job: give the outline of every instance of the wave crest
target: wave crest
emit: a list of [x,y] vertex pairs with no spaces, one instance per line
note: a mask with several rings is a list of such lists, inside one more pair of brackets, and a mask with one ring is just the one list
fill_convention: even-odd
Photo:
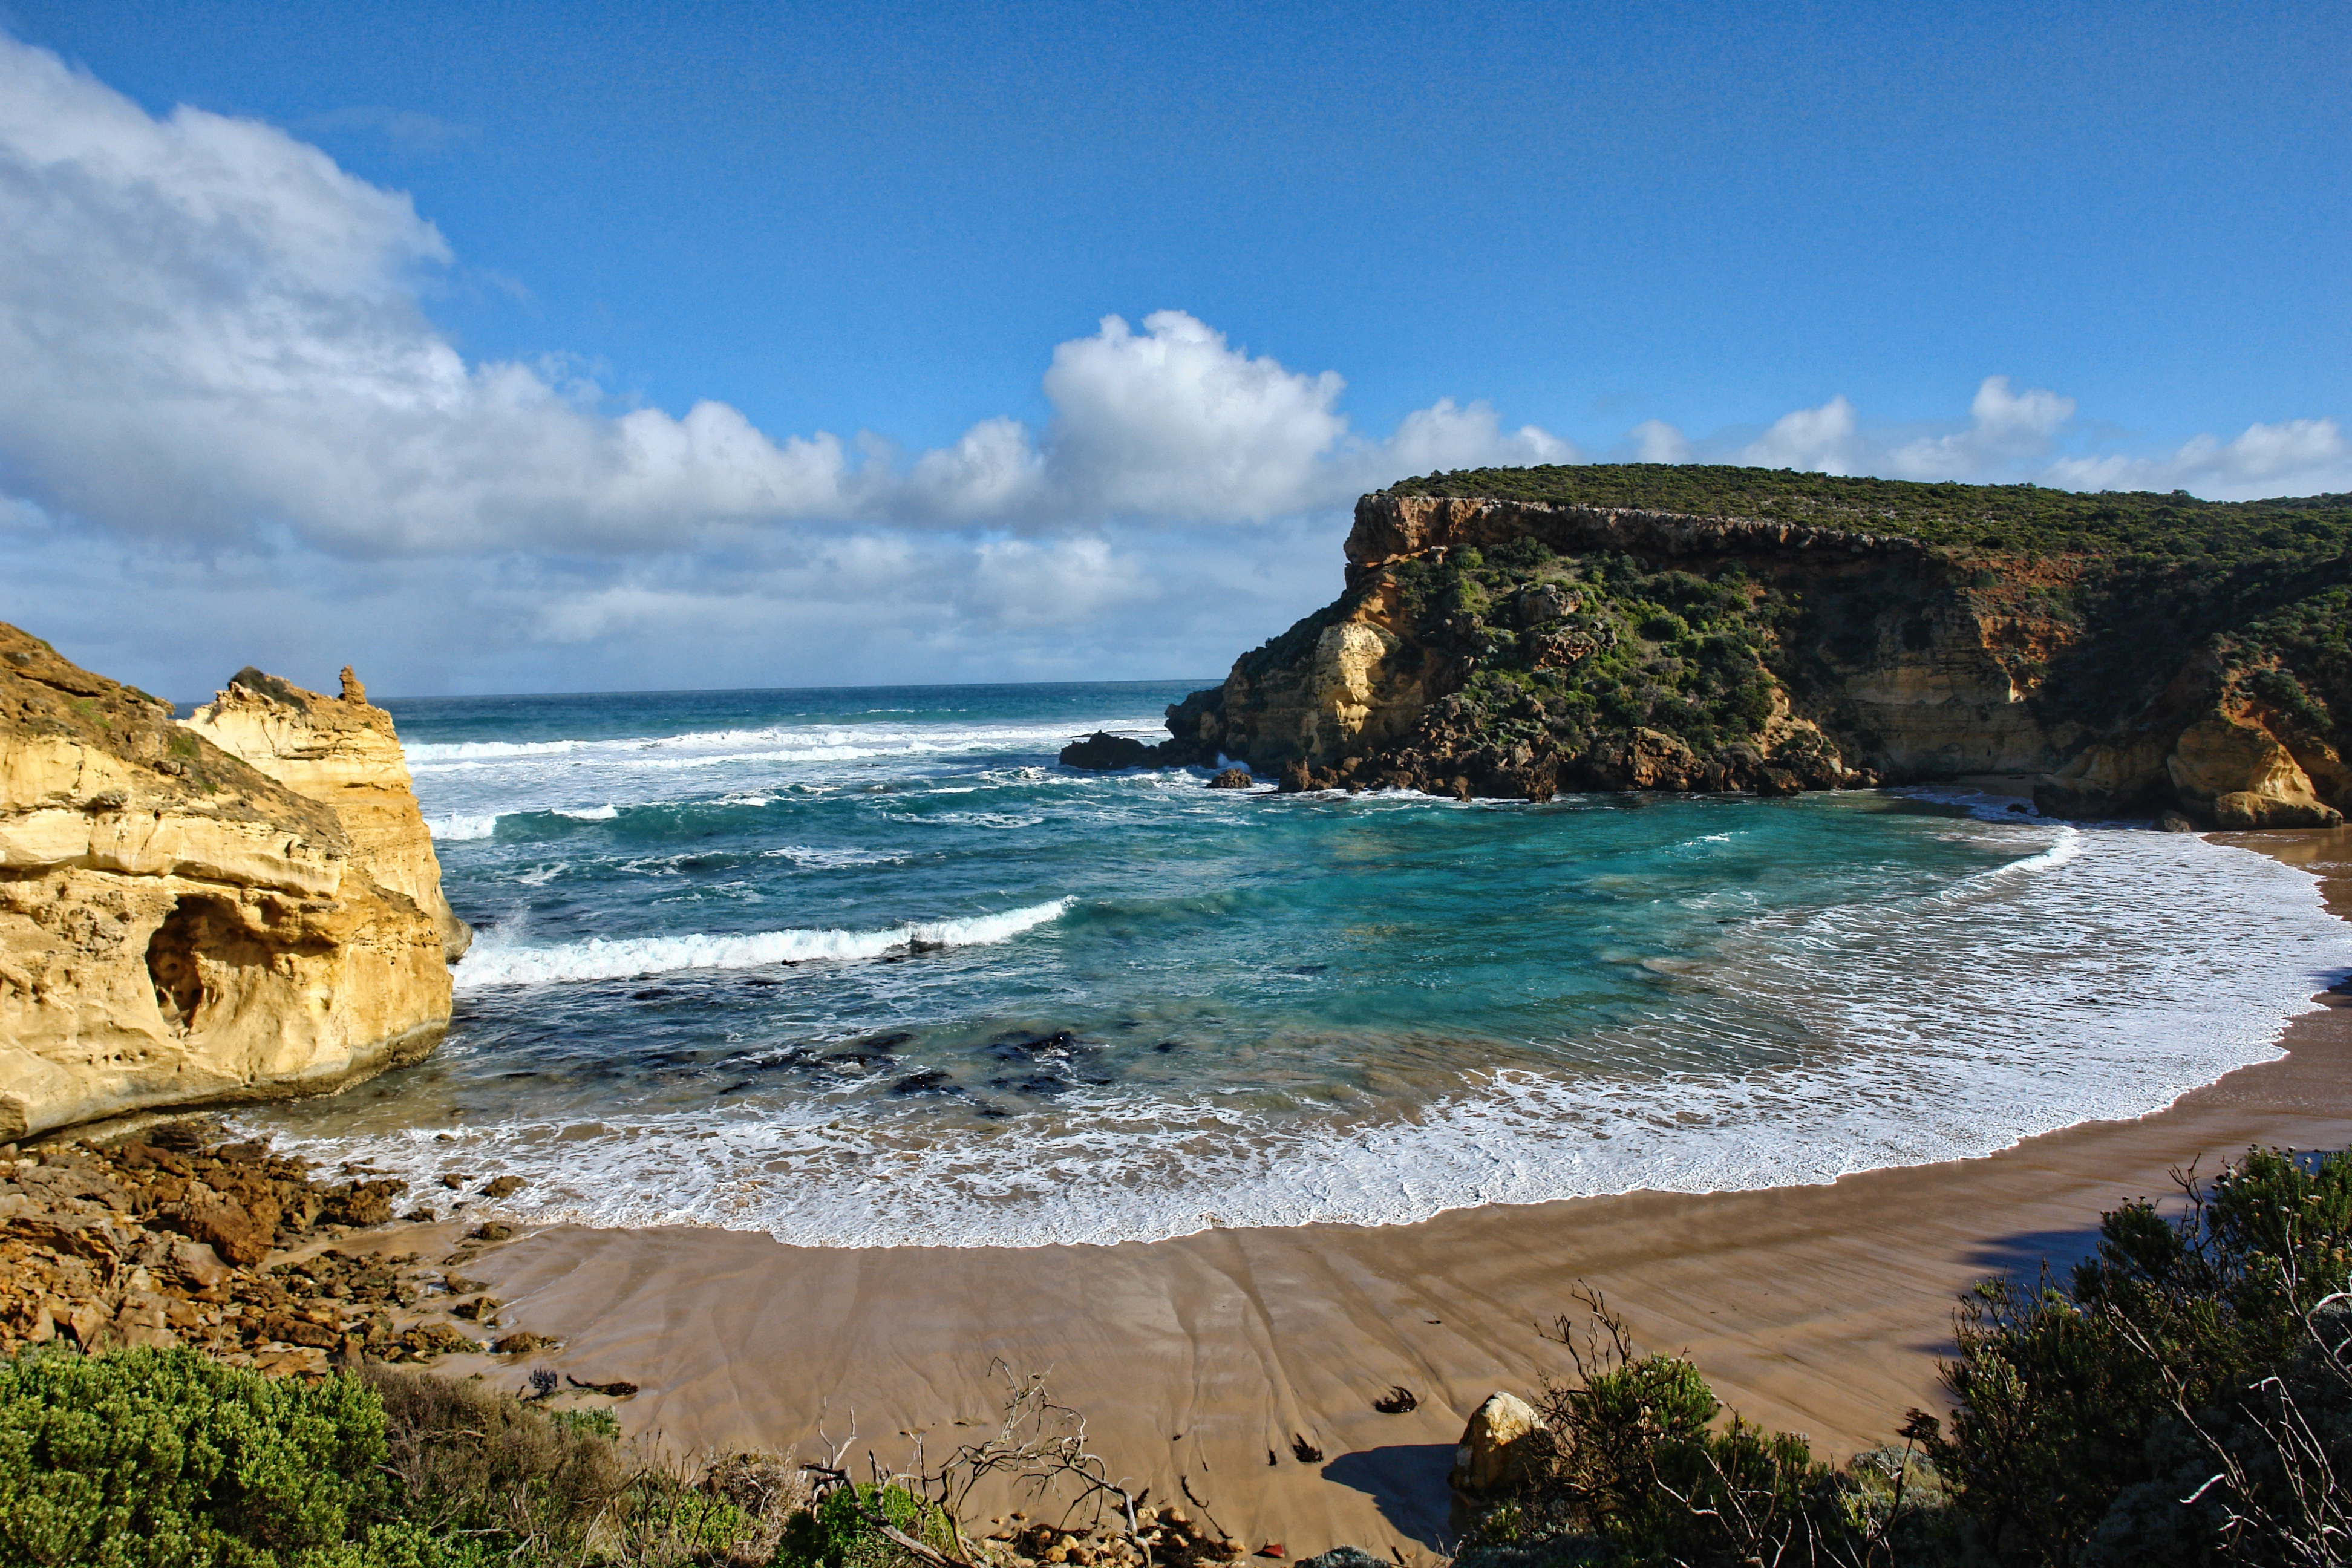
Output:
[[950,948],[1001,942],[1060,917],[1073,900],[1064,898],[1001,913],[931,922],[912,922],[877,931],[792,930],[730,935],[694,935],[611,940],[601,938],[547,947],[505,946],[492,941],[478,942],[455,969],[452,979],[457,990],[625,978],[679,970],[756,968],[780,963],[868,959],[909,947]]

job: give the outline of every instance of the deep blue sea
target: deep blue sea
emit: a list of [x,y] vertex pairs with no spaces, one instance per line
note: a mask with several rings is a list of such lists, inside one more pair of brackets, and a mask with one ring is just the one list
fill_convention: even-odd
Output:
[[1696,1191],[1822,1180],[1862,1168],[1977,1154],[2078,1120],[2143,1113],[2231,1067],[2269,1056],[2284,1022],[2352,957],[2309,876],[2189,836],[2053,823],[1988,796],[1850,793],[1784,800],[1581,796],[1527,803],[1209,791],[1205,769],[1081,774],[1055,763],[1063,743],[1097,727],[1159,739],[1161,707],[1205,681],[460,699],[391,702],[455,907],[480,933],[456,973],[457,1022],[434,1058],[341,1095],[256,1110],[245,1118],[319,1157],[374,1162],[446,1207],[442,1173],[520,1174],[530,1185],[505,1206],[528,1217],[759,1227],[792,1242],[1016,1244],[1159,1237],[1213,1226],[1412,1221],[1449,1207],[1652,1187]]

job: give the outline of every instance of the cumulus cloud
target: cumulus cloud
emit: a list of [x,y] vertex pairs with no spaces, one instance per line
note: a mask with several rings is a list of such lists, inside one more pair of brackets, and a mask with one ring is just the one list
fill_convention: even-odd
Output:
[[2307,418],[2254,424],[2231,441],[2202,433],[2163,454],[2084,450],[2091,439],[2076,426],[2077,401],[2048,388],[2017,389],[2007,375],[1990,375],[1979,382],[1965,420],[1939,428],[1873,426],[1844,395],[1781,416],[1759,435],[1736,434],[1695,440],[1664,421],[1647,420],[1629,431],[1619,453],[1643,462],[1731,461],[1773,468],[1929,481],[2032,482],[2077,490],[2181,489],[2215,500],[2352,491],[2352,448],[2333,419]]
[[1057,479],[1073,502],[1122,513],[1274,515],[1321,501],[1319,463],[1341,440],[1349,426],[1335,407],[1345,383],[1332,371],[1315,375],[1290,372],[1270,357],[1252,358],[1229,347],[1224,336],[1181,310],[1161,310],[1147,316],[1139,336],[1118,315],[1104,317],[1096,335],[1057,346],[1043,385],[1055,410],[1050,447]]
[[[354,658],[388,690],[899,679],[1206,673],[1329,595],[1348,502],[1361,490],[1425,470],[1579,460],[1570,441],[1470,398],[1441,397],[1380,437],[1351,424],[1337,372],[1294,368],[1180,309],[1117,316],[1040,355],[1047,418],[981,417],[950,444],[908,454],[869,434],[769,433],[726,403],[635,408],[567,358],[468,362],[422,308],[423,290],[458,258],[408,195],[364,182],[284,129],[183,107],[161,118],[47,52],[0,37],[0,616],[34,617],[101,666],[160,689],[193,694],[247,659],[320,672]],[[2075,425],[2074,400],[1991,375],[1950,426],[1883,432],[1842,395],[1734,435],[1696,439],[1660,419],[1633,427],[1624,450],[1643,461],[1738,460],[1842,472],[2259,493],[2352,488],[2352,455],[2334,420],[2294,418],[2151,455],[2099,450]],[[429,141],[444,129],[368,110],[319,124]],[[124,594],[171,595],[168,622],[117,614]]]
[[2147,458],[2103,455],[2060,458],[2051,466],[2051,482],[2075,489],[2189,489],[2207,494],[2244,495],[2352,490],[2352,448],[2333,418],[2304,418],[2268,424],[2257,422],[2228,443],[2201,433],[2168,456]]
[[2002,461],[2042,457],[2052,449],[2056,436],[2074,417],[2075,401],[2043,388],[2013,393],[2007,376],[1992,375],[1982,380],[1970,405],[1970,423],[1966,429],[1901,444],[1885,456],[1885,477],[1933,480],[1973,478]]
[[1759,467],[1806,469],[1841,475],[1853,472],[1860,448],[1854,407],[1841,395],[1817,408],[1800,409],[1780,416],[1760,437],[1746,446],[1739,457],[1743,462]]
[[1662,420],[1649,419],[1640,423],[1630,432],[1633,460],[1643,463],[1673,464],[1689,461],[1692,456],[1692,445],[1680,429]]
[[418,306],[420,280],[454,260],[449,244],[405,195],[372,186],[281,129],[184,107],[161,119],[48,53],[0,37],[0,224],[9,260],[0,276],[0,452],[12,487],[58,511],[131,532],[234,542],[266,526],[343,553],[460,552],[511,547],[625,552],[669,549],[715,529],[808,521],[1087,528],[1107,518],[1256,521],[1341,503],[1373,473],[1565,454],[1566,445],[1531,426],[1506,433],[1490,407],[1445,401],[1410,417],[1386,445],[1363,441],[1337,407],[1345,382],[1247,353],[1189,313],[1162,309],[1134,330],[1118,315],[1054,350],[1044,381],[1054,416],[1042,433],[994,417],[903,467],[831,433],[772,436],[721,402],[606,414],[603,388],[541,365],[465,360]]

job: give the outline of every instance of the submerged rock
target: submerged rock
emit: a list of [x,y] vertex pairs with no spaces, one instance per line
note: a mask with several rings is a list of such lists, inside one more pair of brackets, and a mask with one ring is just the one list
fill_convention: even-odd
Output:
[[[328,1090],[425,1055],[446,1029],[452,1009],[447,952],[462,932],[439,900],[436,868],[404,773],[372,774],[352,755],[299,776],[331,797],[324,801],[270,776],[199,730],[174,722],[170,704],[74,666],[36,637],[0,625],[0,1139],[132,1110],[208,1100],[269,1099]],[[277,684],[293,700],[269,691],[222,702],[255,717],[247,731],[290,754],[350,721],[370,731],[376,757],[399,755],[382,711]],[[411,840],[384,826],[400,801],[415,827]]]

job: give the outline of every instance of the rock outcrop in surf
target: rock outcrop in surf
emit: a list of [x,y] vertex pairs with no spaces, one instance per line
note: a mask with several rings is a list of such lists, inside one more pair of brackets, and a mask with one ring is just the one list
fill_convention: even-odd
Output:
[[[332,1089],[425,1054],[444,1033],[452,1009],[447,952],[465,929],[448,911],[413,796],[414,844],[397,829],[405,779],[365,760],[350,725],[391,734],[382,711],[346,700],[315,722],[289,716],[328,700],[247,671],[209,711],[253,712],[254,723],[197,729],[175,722],[170,703],[78,668],[35,637],[0,625],[0,1139],[153,1107],[285,1097]],[[210,738],[262,736],[297,788],[272,777]]]
[[1150,750],[1129,742],[1110,766],[1243,763],[1290,789],[1409,787],[1434,793],[1542,799],[1565,789],[1779,793],[1999,773],[2035,774],[2043,810],[2080,817],[2180,810],[2210,826],[2321,826],[2340,822],[2352,799],[2340,715],[2352,715],[2352,497],[2221,504],[2179,496],[2082,496],[2028,486],[1918,485],[1751,469],[1624,465],[1432,475],[1359,500],[1340,598],[1236,662],[1226,680],[1169,709],[1170,742]]

